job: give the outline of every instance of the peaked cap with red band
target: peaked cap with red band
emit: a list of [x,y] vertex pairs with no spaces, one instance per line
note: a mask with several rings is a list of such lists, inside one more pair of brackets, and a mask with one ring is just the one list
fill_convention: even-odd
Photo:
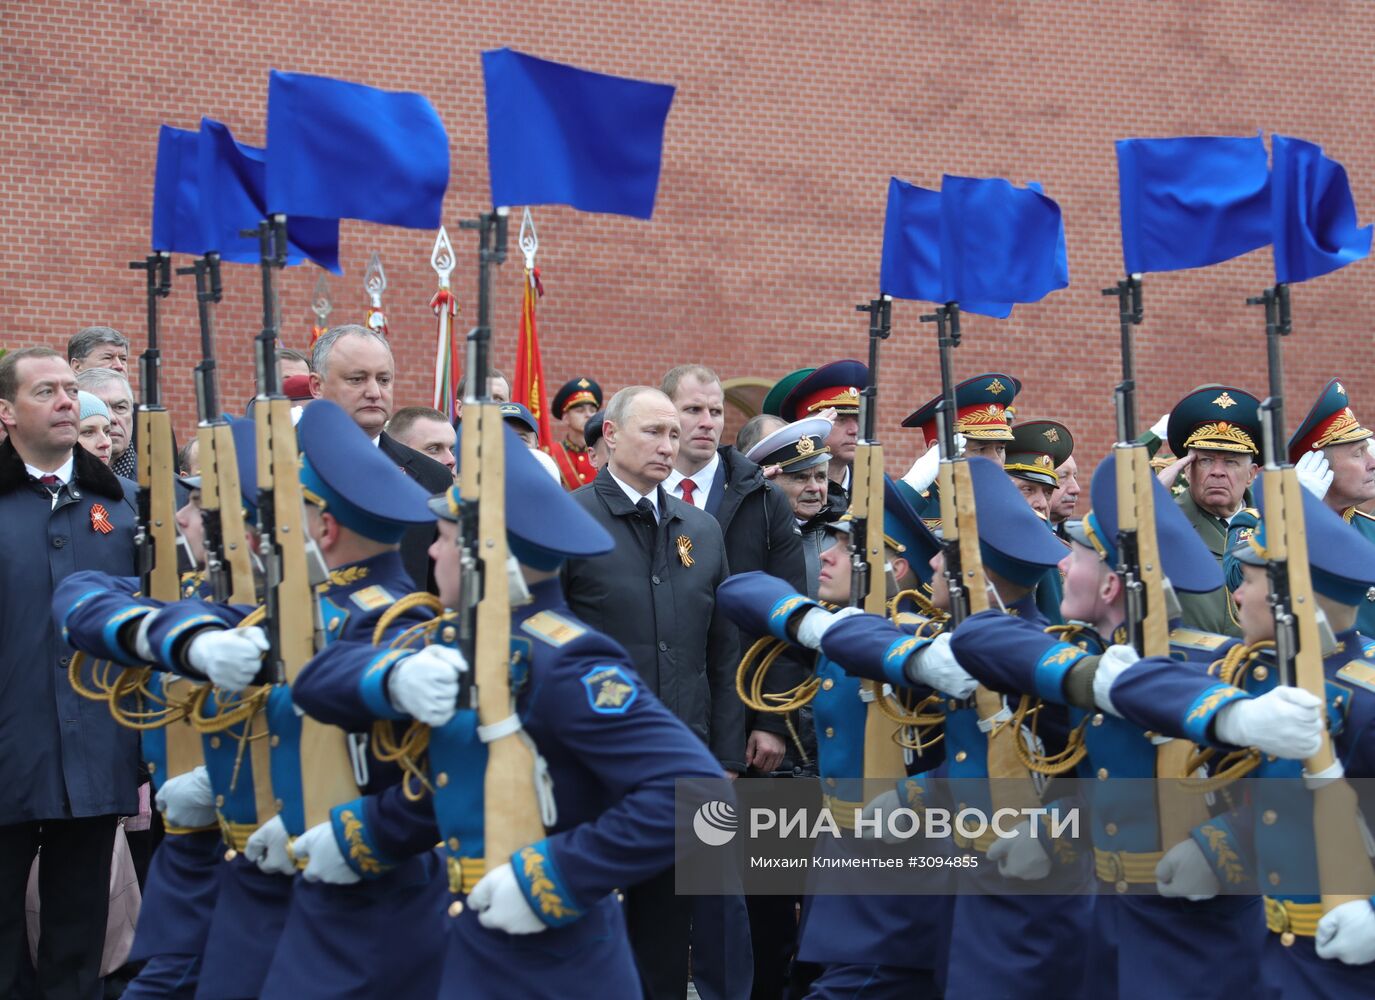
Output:
[[841,414],[858,414],[859,391],[868,382],[868,368],[858,360],[846,359],[820,366],[797,383],[779,405],[779,417],[791,423],[833,407]]
[[[1021,389],[1021,382],[1014,377],[999,373],[989,373],[973,377],[958,384],[954,391],[957,415],[956,432],[975,440],[1013,441],[1014,437],[1008,416],[1007,409]],[[922,430],[927,446],[937,441],[936,409],[942,397],[938,395],[906,418],[902,423],[902,427],[918,427]]]
[[1313,407],[1290,441],[1288,448],[1289,462],[1295,462],[1305,453],[1335,445],[1364,440],[1372,437],[1372,432],[1359,422],[1350,408],[1346,390],[1340,381],[1334,378],[1326,384]]

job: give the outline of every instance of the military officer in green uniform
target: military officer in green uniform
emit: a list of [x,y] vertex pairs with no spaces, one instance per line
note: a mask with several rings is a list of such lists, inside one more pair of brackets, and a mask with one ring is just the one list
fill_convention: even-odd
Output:
[[[1373,431],[1364,427],[1351,410],[1345,386],[1335,377],[1325,385],[1316,402],[1289,442],[1288,450],[1300,482],[1366,538],[1375,541],[1375,518],[1360,508],[1375,498],[1375,457],[1368,448]],[[1357,628],[1365,636],[1375,635],[1375,587],[1358,607]]]
[[[1180,459],[1161,475],[1166,487],[1174,487],[1173,478],[1182,472],[1187,474],[1187,486],[1176,493],[1176,502],[1220,564],[1226,551],[1228,531],[1233,519],[1247,510],[1248,491],[1257,474],[1261,435],[1258,400],[1251,394],[1232,386],[1209,385],[1193,390],[1172,409],[1167,426],[1167,439],[1171,452]],[[1194,629],[1234,636],[1241,635],[1235,606],[1225,587],[1203,594],[1178,594],[1183,624]]]
[[[1033,419],[1017,423],[1012,429],[1013,439],[1006,446],[1004,468],[1034,512],[1045,521],[1048,529],[1064,542],[1051,520],[1051,500],[1060,482],[1058,469],[1070,460],[1074,445],[1073,438],[1068,428],[1057,420]],[[1063,594],[1063,582],[1059,567],[1049,569],[1036,587],[1037,606],[1052,624],[1062,623],[1060,605]]]

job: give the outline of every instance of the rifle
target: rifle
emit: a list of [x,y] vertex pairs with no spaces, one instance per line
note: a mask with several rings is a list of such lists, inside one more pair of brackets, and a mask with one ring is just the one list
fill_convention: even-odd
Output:
[[[508,239],[508,210],[500,207],[459,225],[478,232],[478,289],[475,324],[468,334],[459,511],[462,580],[458,635],[461,652],[472,666],[461,685],[459,704],[470,711],[475,702],[482,727],[498,726],[514,716],[510,684],[511,601],[505,515],[505,433],[499,405],[489,397],[492,268],[506,259]],[[545,831],[535,782],[535,751],[530,739],[518,726],[485,741],[487,750],[483,797],[483,837],[485,868],[490,871],[510,860],[517,851],[544,838]]]
[[220,412],[214,345],[214,310],[222,295],[219,253],[209,251],[187,268],[178,268],[177,274],[195,276],[203,358],[195,370],[198,413],[198,436],[201,473],[201,501],[207,573],[215,602],[245,605],[256,604],[255,583],[247,547],[237,459],[230,425]]
[[[286,216],[276,214],[245,234],[259,237],[264,326],[255,341],[258,390],[254,408],[257,446],[259,553],[265,573],[264,622],[269,648],[264,658],[267,681],[273,685],[290,685],[323,643],[323,628],[316,588],[328,579],[322,558],[305,531],[304,500],[298,471],[300,462],[290,400],[283,394],[276,355],[278,309],[274,284],[275,271],[285,266],[287,250]],[[299,769],[272,767],[272,794],[292,836],[329,819],[332,807],[356,797],[365,781],[358,752],[358,739],[339,729],[290,712],[299,728],[299,746],[272,750],[272,757],[299,752]],[[262,781],[255,790],[261,801]],[[304,828],[295,828],[303,814]]]
[[136,539],[139,572],[143,595],[161,601],[175,601],[180,597],[175,518],[176,506],[173,479],[175,460],[170,415],[162,403],[160,387],[160,300],[171,292],[171,255],[159,250],[141,261],[129,262],[129,269],[145,271],[146,285],[148,343],[140,359],[141,400],[138,410],[135,434],[138,467],[138,525]]
[[[1262,435],[1265,463],[1262,475],[1265,510],[1263,518],[1270,603],[1275,622],[1275,651],[1280,683],[1299,686],[1327,704],[1326,681],[1314,593],[1312,587],[1303,514],[1303,494],[1293,465],[1287,461],[1283,407],[1282,338],[1292,332],[1288,284],[1279,283],[1246,302],[1265,306],[1270,393],[1261,405]],[[1324,914],[1344,903],[1375,896],[1375,880],[1365,848],[1356,793],[1341,776],[1340,762],[1334,756],[1330,732],[1325,730],[1319,752],[1304,761],[1305,776],[1327,778],[1312,790],[1319,888]],[[1336,886],[1349,889],[1338,893]]]
[[[975,498],[969,459],[958,454],[955,441],[957,412],[952,354],[961,341],[959,305],[951,301],[920,320],[936,324],[940,361],[942,397],[935,410],[941,459],[938,480],[941,510],[944,575],[950,594],[951,629],[968,616],[989,609],[988,590],[979,542]],[[1022,738],[1001,695],[980,684],[973,695],[981,729],[987,733],[988,747],[987,757],[990,794],[995,808],[1036,808],[1040,801],[1029,771],[1019,758],[1017,742]]]
[[[1118,565],[1114,568],[1123,581],[1128,641],[1142,657],[1166,657],[1170,656],[1169,613],[1156,530],[1154,478],[1147,446],[1137,440],[1135,395],[1133,327],[1142,323],[1143,312],[1141,275],[1129,275],[1101,294],[1118,297],[1122,380],[1114,389],[1117,441],[1114,446],[1118,528],[1117,533]],[[1192,829],[1209,818],[1204,798],[1179,786],[1194,748],[1187,740],[1175,739],[1157,746],[1157,810],[1162,851],[1188,838]]]
[[[883,295],[855,308],[869,315],[868,381],[859,396],[859,431],[852,473],[851,524],[851,605],[880,616],[887,615],[887,579],[884,568],[884,466],[882,445],[876,440],[876,415],[879,345],[891,335],[891,296]],[[861,685],[861,697],[866,703],[863,778],[873,780],[902,779],[907,775],[901,746],[893,739],[893,722],[881,711],[882,684],[866,679]]]

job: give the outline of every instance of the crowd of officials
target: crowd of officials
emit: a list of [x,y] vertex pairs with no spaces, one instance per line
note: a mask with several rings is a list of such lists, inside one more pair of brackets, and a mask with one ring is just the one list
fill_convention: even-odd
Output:
[[[736,666],[760,632],[728,615],[717,592],[729,576],[766,573],[806,599],[846,603],[837,588],[849,546],[842,529],[849,504],[864,365],[842,360],[786,376],[730,445],[724,443],[725,393],[718,374],[698,363],[674,367],[657,386],[628,386],[608,398],[588,375],[571,378],[550,400],[560,439],[541,444],[536,420],[496,372],[486,390],[538,466],[609,539],[609,544],[571,546],[552,562],[521,554],[535,587],[556,578],[562,604],[581,625],[618,642],[640,683],[706,748],[720,774],[790,779],[816,776],[819,735],[809,713],[773,714],[751,712],[736,691]],[[160,832],[137,731],[117,725],[104,706],[78,696],[66,679],[73,650],[52,609],[55,589],[78,571],[137,577],[136,391],[130,382],[131,342],[111,327],[90,327],[72,337],[65,352],[32,347],[10,351],[0,367],[0,760],[0,996],[92,997],[137,973],[137,966],[109,970],[111,864],[119,831],[144,873]],[[797,954],[798,899],[784,896],[677,897],[671,865],[619,889],[639,984],[648,997],[681,997],[690,978],[702,997],[778,997],[807,986],[809,971]],[[425,406],[395,407],[396,364],[385,337],[352,324],[323,333],[309,353],[278,351],[284,390],[305,413],[320,398],[336,405],[388,461],[427,496],[445,496],[457,478],[461,422]],[[958,402],[964,452],[1002,465],[1055,554],[1027,595],[1058,622],[1062,581],[1054,566],[1071,551],[1081,491],[1070,429],[1053,420],[1011,419],[1017,380],[990,374],[961,384]],[[1248,505],[1257,470],[1254,399],[1239,390],[1207,385],[1186,397],[1148,435],[1177,457],[1157,460],[1160,479],[1219,564],[1240,525],[1257,523]],[[1368,430],[1334,437],[1334,416],[1350,412],[1343,387],[1333,380],[1310,416],[1314,458],[1299,465],[1305,487],[1365,534],[1375,483]],[[448,596],[436,542],[453,536],[440,519],[398,519],[397,546],[410,589]],[[1183,623],[1211,635],[1242,636],[1244,623],[1229,587],[1181,596]],[[178,520],[191,572],[200,531],[197,442],[178,450]],[[905,505],[932,526],[940,512],[929,505],[938,455],[928,428],[922,456],[898,484]],[[812,673],[814,652],[800,647],[773,664],[768,690],[793,690]],[[36,856],[36,916],[24,901]],[[931,414],[918,411],[908,423],[921,428]],[[915,583],[929,572],[896,574]]]

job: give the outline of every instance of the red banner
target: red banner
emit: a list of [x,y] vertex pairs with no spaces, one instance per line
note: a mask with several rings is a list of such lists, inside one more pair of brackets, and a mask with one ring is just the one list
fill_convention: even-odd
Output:
[[543,293],[539,269],[527,270],[519,330],[515,375],[512,385],[513,401],[524,404],[535,418],[539,429],[539,440],[542,450],[549,451],[553,443],[542,362],[539,345],[536,317],[536,301]]

